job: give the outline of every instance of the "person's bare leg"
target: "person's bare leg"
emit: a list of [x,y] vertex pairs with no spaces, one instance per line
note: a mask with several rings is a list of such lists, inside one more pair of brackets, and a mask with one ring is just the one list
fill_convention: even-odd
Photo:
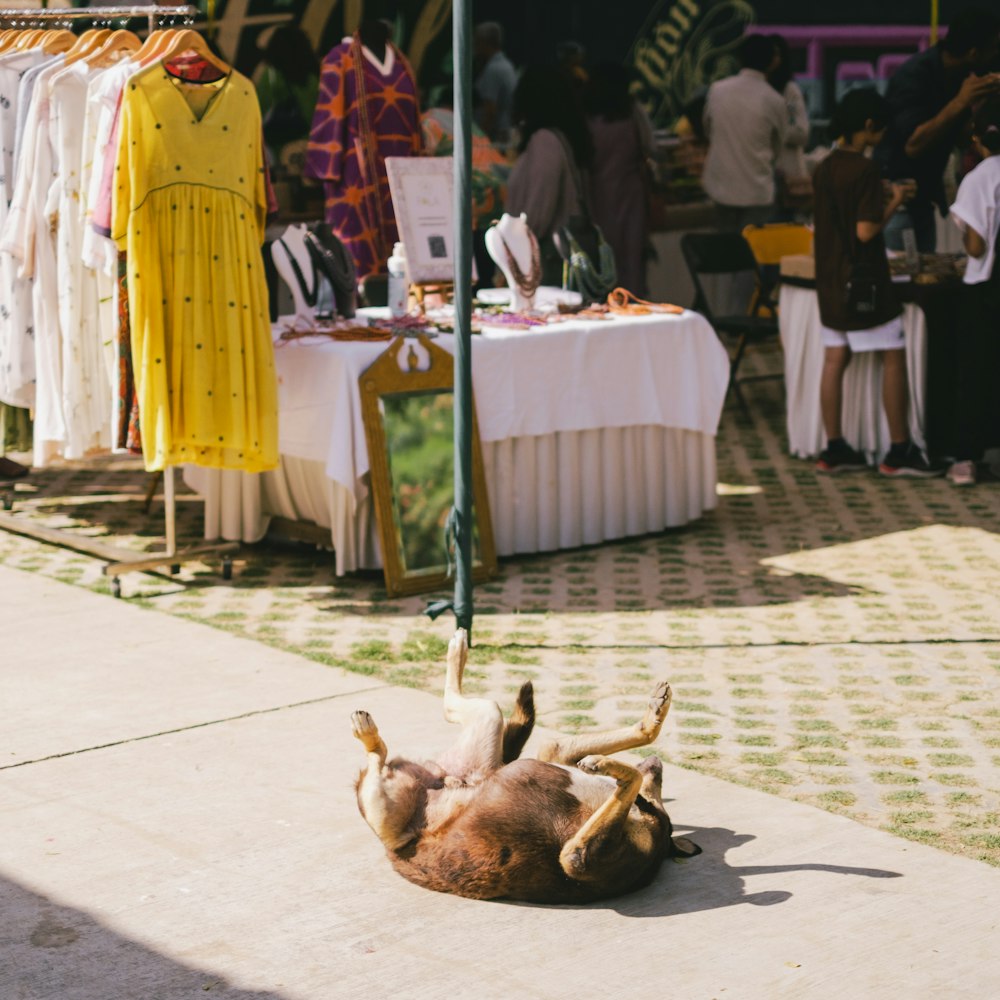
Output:
[[901,444],[909,441],[908,407],[909,402],[908,387],[908,378],[905,349],[881,351],[883,358],[883,403],[889,427],[891,443]]
[[842,438],[842,415],[843,377],[852,355],[849,346],[825,347],[823,368],[820,387],[820,403],[824,428],[828,441]]

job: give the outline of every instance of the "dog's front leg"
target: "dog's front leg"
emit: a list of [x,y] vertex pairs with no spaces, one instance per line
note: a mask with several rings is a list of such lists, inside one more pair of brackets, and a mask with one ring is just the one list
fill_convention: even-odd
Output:
[[[560,864],[569,877],[579,880],[586,880],[589,876],[589,865],[594,861],[600,871],[600,848],[610,837],[621,836],[621,829],[638,794],[642,783],[642,774],[636,769],[619,761],[596,755],[586,757],[577,764],[580,769],[590,773],[607,775],[615,780],[616,784],[613,794],[593,813],[576,834],[565,843],[560,853]],[[641,828],[635,832],[640,836],[648,836]]]
[[412,811],[403,804],[394,800],[387,785],[388,776],[385,772],[387,748],[371,715],[365,711],[357,711],[352,714],[352,733],[363,745],[367,754],[368,766],[361,776],[357,790],[359,807],[367,823],[388,848],[396,850],[412,838],[406,831]]

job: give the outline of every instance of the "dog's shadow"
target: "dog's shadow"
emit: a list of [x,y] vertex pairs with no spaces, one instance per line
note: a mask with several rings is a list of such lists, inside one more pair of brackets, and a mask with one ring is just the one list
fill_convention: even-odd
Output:
[[677,826],[675,832],[695,842],[703,851],[698,857],[667,860],[651,885],[632,894],[574,908],[582,909],[605,908],[629,917],[659,917],[691,913],[744,904],[759,906],[777,905],[792,899],[793,893],[787,890],[748,891],[747,879],[755,875],[811,871],[826,872],[834,876],[885,879],[902,877],[902,873],[887,870],[815,863],[738,866],[727,863],[726,853],[756,838],[750,834],[738,834],[731,830],[719,827],[694,828]]

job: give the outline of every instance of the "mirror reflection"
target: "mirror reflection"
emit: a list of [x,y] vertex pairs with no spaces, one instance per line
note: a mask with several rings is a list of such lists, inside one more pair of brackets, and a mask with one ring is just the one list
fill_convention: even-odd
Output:
[[[454,447],[454,401],[452,391],[427,391],[414,393],[381,396],[381,411],[386,443],[396,540],[401,567],[404,573],[446,572],[449,562],[445,530],[454,495],[453,451]],[[473,544],[474,563],[479,561],[478,532],[474,527]]]

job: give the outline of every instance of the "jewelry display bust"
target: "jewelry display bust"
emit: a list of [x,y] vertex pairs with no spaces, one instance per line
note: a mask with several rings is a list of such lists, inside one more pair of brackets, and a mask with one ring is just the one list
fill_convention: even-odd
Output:
[[532,311],[534,305],[535,295],[541,279],[540,251],[537,239],[527,224],[527,217],[523,213],[519,216],[504,214],[499,221],[485,233],[486,249],[505,277],[511,292],[511,308],[516,312]]
[[279,239],[272,243],[272,259],[276,270],[291,292],[296,318],[313,319],[316,301],[317,281],[313,262],[310,256],[305,240],[306,227],[304,226],[289,226]]

